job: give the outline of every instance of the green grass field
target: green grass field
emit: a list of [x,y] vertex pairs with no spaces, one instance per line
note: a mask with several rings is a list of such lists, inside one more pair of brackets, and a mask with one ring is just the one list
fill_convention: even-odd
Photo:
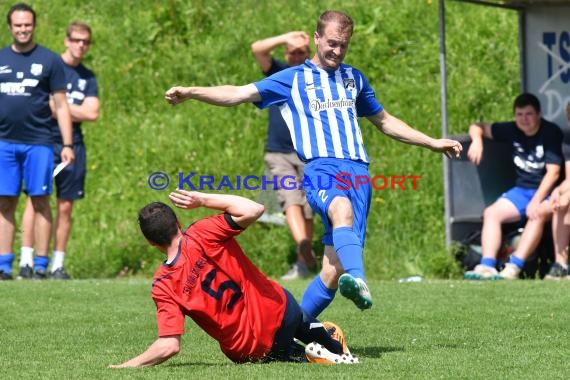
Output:
[[[438,9],[436,0],[305,0],[265,2],[254,0],[32,0],[39,17],[35,40],[59,53],[63,48],[64,27],[73,19],[82,19],[93,26],[93,44],[85,63],[97,73],[101,90],[102,110],[99,122],[84,127],[89,158],[86,199],[77,203],[74,213],[75,222],[65,266],[75,278],[112,278],[121,273],[131,278],[53,282],[0,282],[0,378],[5,379],[178,379],[182,378],[241,379],[379,379],[568,378],[569,322],[567,300],[570,281],[555,283],[539,281],[483,283],[437,280],[402,285],[391,279],[418,273],[430,278],[451,278],[461,273],[444,246],[443,195],[441,157],[430,152],[396,143],[382,136],[365,121],[362,128],[374,175],[423,174],[418,191],[375,192],[368,228],[365,264],[376,306],[364,313],[339,296],[322,317],[342,325],[353,353],[359,356],[363,364],[346,367],[290,364],[234,365],[221,354],[216,343],[188,321],[181,354],[159,367],[137,370],[111,370],[106,367],[142,352],[156,337],[154,306],[150,298],[150,275],[161,258],[142,238],[136,226],[136,211],[149,201],[166,200],[168,191],[154,192],[147,184],[148,175],[156,170],[172,174],[191,171],[211,175],[262,174],[267,113],[250,106],[222,109],[191,103],[173,109],[163,100],[163,92],[173,85],[245,84],[262,78],[248,47],[255,40],[295,29],[313,32],[317,16],[328,7],[347,11],[357,24],[346,62],[363,70],[385,108],[432,137],[440,134]],[[447,1],[447,39],[450,134],[464,133],[472,120],[504,120],[511,117],[511,102],[519,90],[516,12]],[[294,246],[286,228],[257,224],[239,239],[252,261],[272,277],[284,273],[294,256]],[[185,225],[205,214],[203,210],[179,215]],[[299,298],[307,282],[287,284]],[[9,45],[10,37],[7,27],[0,35],[0,46]],[[0,1],[3,16],[13,1]],[[314,243],[318,254],[320,226],[318,222]],[[256,199],[255,191],[242,191],[238,193]],[[15,252],[19,251],[20,234],[16,236]]]
[[[323,320],[333,320],[343,327],[351,351],[362,360],[358,366],[335,366],[279,363],[260,365],[234,365],[220,352],[216,343],[187,319],[181,354],[158,367],[142,369],[107,369],[108,365],[123,361],[141,352],[156,339],[154,305],[150,297],[150,279],[130,279],[126,280],[76,280],[68,282],[0,282],[0,292],[3,298],[0,329],[0,366],[3,379],[123,379],[177,379],[181,378],[240,379],[319,379],[342,378],[367,379],[438,379],[479,378],[541,379],[569,378],[567,354],[570,350],[569,321],[567,303],[570,281],[555,282],[533,281],[503,282],[430,281],[401,284],[395,281],[369,281],[375,304],[371,310],[361,313],[348,301],[339,296],[322,316]],[[306,284],[303,280],[285,284],[298,298]]]

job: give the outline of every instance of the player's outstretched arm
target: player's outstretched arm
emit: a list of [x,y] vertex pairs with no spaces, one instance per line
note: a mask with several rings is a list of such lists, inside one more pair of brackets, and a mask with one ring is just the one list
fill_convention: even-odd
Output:
[[108,366],[112,368],[148,367],[159,364],[167,360],[171,357],[177,354],[180,350],[180,335],[175,335],[171,336],[158,338],[145,352],[121,364],[113,365]]
[[244,103],[261,101],[261,97],[256,87],[252,84],[241,86],[226,85],[207,87],[188,87],[176,86],[171,88],[165,92],[165,99],[169,104],[176,105],[185,101],[193,99],[213,105],[229,107]]
[[459,158],[462,150],[463,150],[461,143],[455,140],[444,138],[434,140],[434,145],[430,149],[435,152],[439,152],[445,154],[449,158]]
[[367,118],[381,131],[381,132],[396,140],[409,144],[425,147],[434,151],[443,153],[450,158],[454,156],[459,157],[463,146],[457,141],[449,139],[435,139],[411,127],[403,121],[389,114],[386,110]]
[[175,206],[184,209],[193,209],[199,207],[204,207],[222,211],[229,213],[234,221],[241,227],[245,228],[257,220],[264,213],[264,206],[256,202],[240,196],[221,194],[213,194],[177,189],[176,192],[170,193],[169,197]]

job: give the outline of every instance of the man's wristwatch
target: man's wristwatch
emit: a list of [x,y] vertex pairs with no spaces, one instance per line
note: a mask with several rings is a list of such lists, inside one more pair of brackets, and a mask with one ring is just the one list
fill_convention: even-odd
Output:
[[64,148],[69,148],[73,149],[73,144],[63,144],[62,150]]

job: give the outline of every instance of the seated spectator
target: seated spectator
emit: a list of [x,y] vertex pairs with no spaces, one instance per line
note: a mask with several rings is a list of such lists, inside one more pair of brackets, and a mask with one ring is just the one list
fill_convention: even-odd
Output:
[[[468,152],[468,159],[478,166],[483,157],[483,137],[508,143],[512,150],[512,156],[516,172],[516,185],[503,194],[492,204],[484,210],[482,232],[482,260],[472,271],[466,271],[464,278],[470,280],[509,279],[518,279],[525,262],[532,254],[539,243],[545,223],[551,216],[551,206],[547,198],[558,180],[563,159],[561,151],[562,132],[558,126],[542,118],[540,103],[537,97],[528,93],[523,93],[514,100],[514,121],[489,124],[483,123],[472,124],[469,129],[469,134],[473,141]],[[526,224],[517,248],[511,255],[509,261],[501,272],[497,271],[497,257],[502,241],[502,225],[526,220]]]
[[[568,206],[570,202],[570,135],[565,135],[562,147],[562,150],[565,162],[565,181],[552,192],[552,208],[553,212],[552,229],[555,261],[545,279],[552,280],[556,280],[568,276],[568,256],[567,249],[570,236],[570,210]],[[568,126],[570,127],[570,101],[566,107],[566,113]]]

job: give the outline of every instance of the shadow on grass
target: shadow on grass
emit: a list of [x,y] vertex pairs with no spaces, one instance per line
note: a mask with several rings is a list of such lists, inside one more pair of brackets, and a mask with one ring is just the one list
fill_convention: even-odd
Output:
[[382,347],[360,346],[349,346],[351,353],[360,358],[379,358],[383,354],[393,352],[401,352],[405,351],[405,347]]
[[200,366],[205,367],[214,367],[235,366],[236,364],[230,361],[224,362],[215,363],[213,362],[192,362],[188,361],[190,362],[185,362],[169,363],[161,365],[161,367],[170,367],[174,368],[183,367],[196,367]]
[[[350,347],[351,352],[356,356],[360,358],[380,358],[382,354],[393,352],[401,352],[405,351],[405,347],[383,347],[358,346],[354,347]],[[218,363],[210,362],[186,362],[170,363],[163,366],[175,368],[182,367],[195,367],[199,366],[210,367],[214,367],[235,366],[235,364],[230,362],[223,362]],[[260,362],[255,365],[271,364],[278,362]],[[294,361],[289,363],[295,363]]]

